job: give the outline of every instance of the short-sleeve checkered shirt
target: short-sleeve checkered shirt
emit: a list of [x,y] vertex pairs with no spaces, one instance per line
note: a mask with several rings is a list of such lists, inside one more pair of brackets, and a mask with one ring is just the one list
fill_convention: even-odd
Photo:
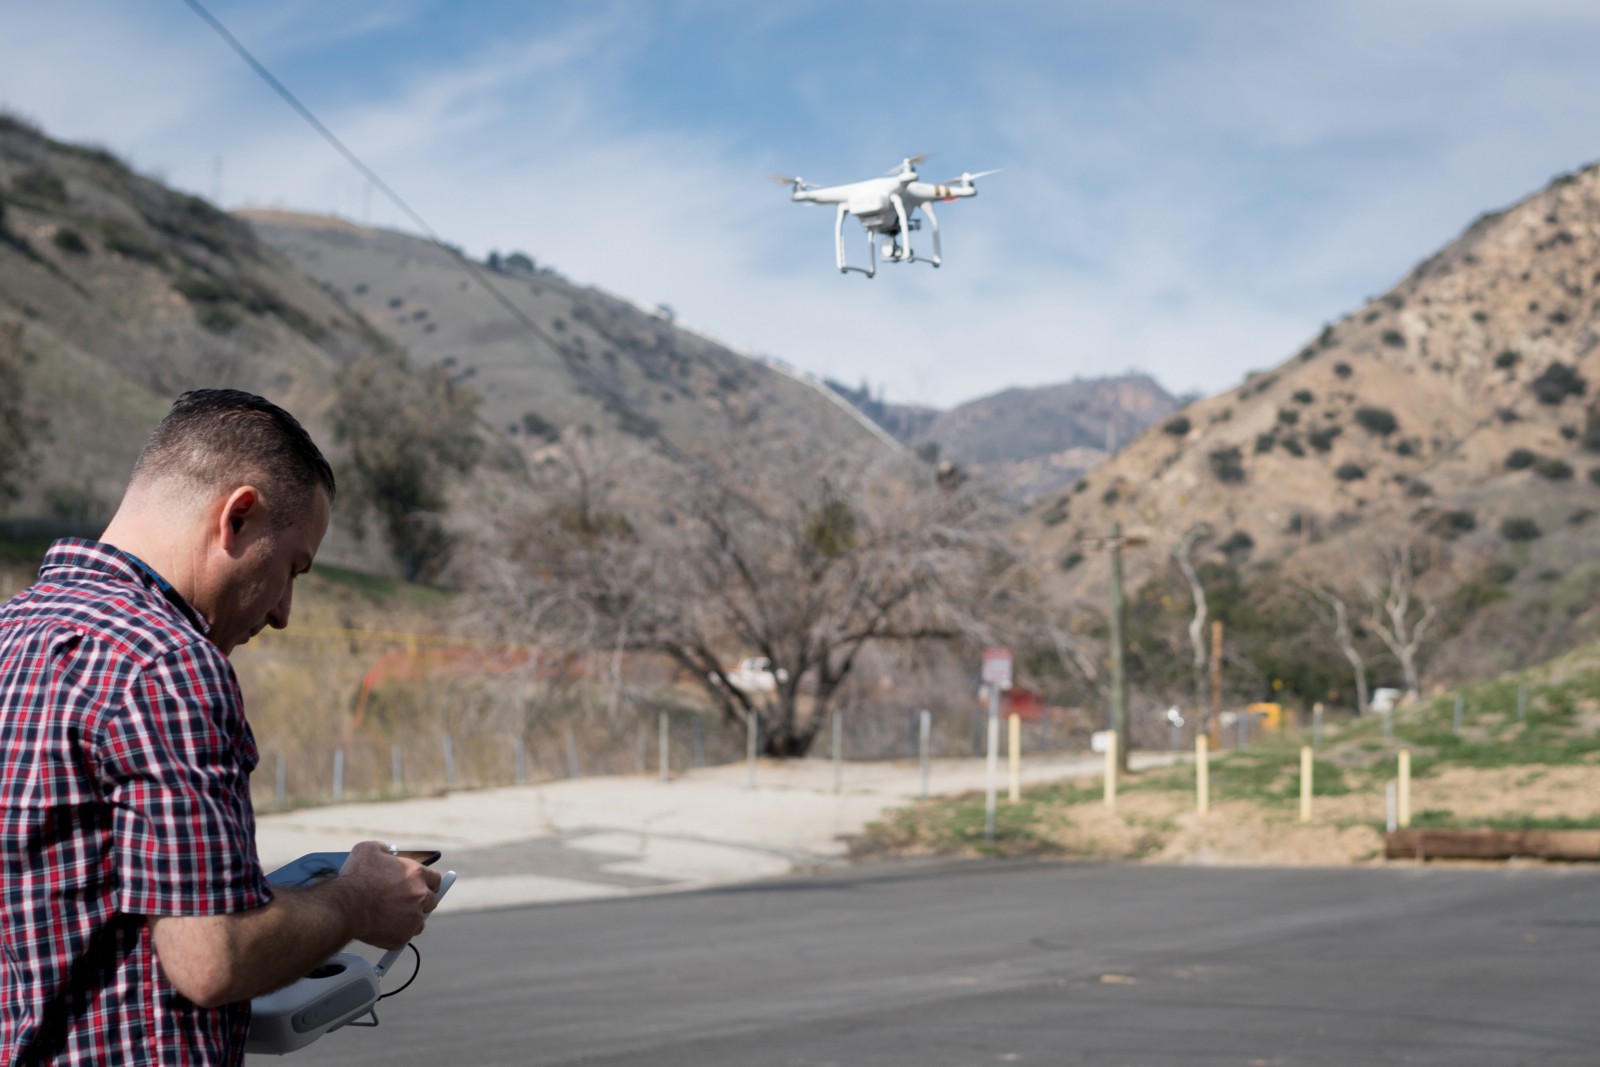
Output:
[[51,546],[36,584],[0,607],[0,1064],[204,1064],[241,1062],[249,1015],[249,1003],[202,1010],[177,993],[159,969],[145,916],[193,916],[231,913],[259,907],[271,899],[255,850],[247,779],[259,759],[230,663],[205,635],[206,622],[142,562],[105,544],[70,539]]

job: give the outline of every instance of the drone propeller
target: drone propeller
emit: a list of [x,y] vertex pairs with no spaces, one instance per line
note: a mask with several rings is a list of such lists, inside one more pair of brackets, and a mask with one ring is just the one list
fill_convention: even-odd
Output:
[[1001,172],[1002,168],[998,168],[975,173],[965,172],[958,178],[951,179],[945,184],[969,186],[975,181],[980,178]]
[[896,167],[885,172],[885,176],[894,176],[906,173],[930,158],[930,153],[920,153],[906,158]]
[[798,176],[788,176],[774,173],[768,176],[769,179],[779,184],[790,186],[797,191],[814,188],[815,187]]

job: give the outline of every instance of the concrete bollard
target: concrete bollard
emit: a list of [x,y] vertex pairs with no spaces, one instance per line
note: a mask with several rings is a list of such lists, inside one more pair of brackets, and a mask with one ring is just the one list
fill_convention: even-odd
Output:
[[1114,809],[1116,802],[1118,759],[1118,739],[1115,731],[1106,731],[1107,742],[1105,756],[1104,789],[1104,803],[1108,809]]
[[1300,755],[1301,772],[1300,807],[1300,823],[1310,823],[1312,815],[1313,777],[1313,749],[1309,746],[1303,746]]
[[1410,798],[1411,754],[1408,748],[1401,748],[1398,755],[1397,823],[1400,828],[1407,828],[1410,824]]
[[1013,712],[1009,717],[1008,724],[1009,731],[1008,742],[1009,802],[1015,803],[1020,800],[1020,716]]

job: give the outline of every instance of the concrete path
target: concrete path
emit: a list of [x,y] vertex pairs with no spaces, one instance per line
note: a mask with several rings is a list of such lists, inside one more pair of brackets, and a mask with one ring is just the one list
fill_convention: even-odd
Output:
[[[268,871],[310,851],[343,851],[364,838],[443,850],[441,866],[459,871],[461,879],[440,907],[458,911],[701,887],[839,866],[846,862],[850,839],[890,809],[912,802],[921,792],[921,769],[913,762],[844,763],[836,792],[833,763],[823,760],[758,763],[753,779],[747,763],[693,770],[665,782],[648,775],[584,778],[383,803],[344,804],[262,816],[258,826],[258,851]],[[1104,757],[1079,753],[1025,760],[1020,774],[1024,783],[1099,776]],[[952,794],[985,788],[984,759],[934,761],[928,785],[933,794]],[[1171,756],[1134,754],[1135,768],[1170,761]],[[1003,760],[999,789],[1002,804],[1007,786]]]

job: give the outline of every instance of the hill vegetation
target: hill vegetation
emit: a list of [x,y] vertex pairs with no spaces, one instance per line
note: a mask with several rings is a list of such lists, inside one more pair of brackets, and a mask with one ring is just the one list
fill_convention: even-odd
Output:
[[1258,736],[1245,748],[1217,752],[1210,761],[1210,811],[1202,816],[1195,808],[1196,775],[1192,761],[1137,774],[1119,784],[1115,809],[1107,809],[1100,781],[1025,788],[1020,803],[999,805],[994,840],[985,835],[985,798],[977,794],[925,802],[902,810],[870,829],[863,850],[898,854],[1039,855],[1168,863],[1323,865],[1381,862],[1388,813],[1387,786],[1395,778],[1399,750],[1409,751],[1413,773],[1410,825],[1417,828],[1600,829],[1600,644],[1591,643],[1549,663],[1464,687],[1399,711],[1387,728],[1379,715],[1330,723],[1314,756],[1312,820],[1300,822],[1300,748],[1316,739],[1307,716],[1277,735]]
[[[1512,208],[1485,215],[1391,290],[1330,324],[1284,362],[1223,393],[1190,403],[1065,491],[1040,503],[1021,529],[1049,586],[1071,608],[1079,661],[1093,663],[1105,639],[1109,556],[1091,547],[1117,522],[1143,545],[1124,554],[1130,606],[1130,654],[1147,716],[1173,702],[1204,708],[1209,638],[1193,623],[1223,622],[1227,701],[1282,699],[1302,708],[1317,700],[1353,709],[1361,690],[1356,677],[1428,693],[1543,660],[1600,634],[1600,571],[1592,557],[1592,521],[1600,511],[1600,423],[1592,384],[1600,372],[1600,169],[1565,175]],[[1071,679],[1048,647],[1034,659],[1041,678]]]

